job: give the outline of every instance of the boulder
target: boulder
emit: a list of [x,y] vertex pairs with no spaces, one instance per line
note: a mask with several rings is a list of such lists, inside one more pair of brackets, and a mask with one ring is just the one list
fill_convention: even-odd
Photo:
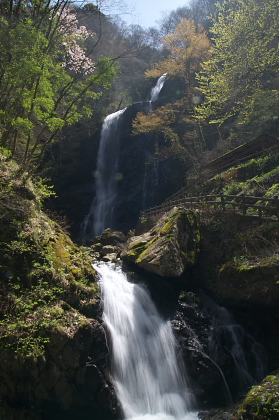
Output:
[[122,253],[122,258],[133,263],[146,270],[164,277],[180,277],[186,269],[194,266],[197,262],[199,251],[200,238],[198,213],[181,208],[173,208],[170,212],[163,216],[157,223],[154,228],[140,236],[132,237],[128,242],[126,248]]
[[223,265],[219,271],[218,276],[218,298],[223,304],[231,306],[246,306],[260,307],[277,308],[279,303],[279,259],[277,255],[263,259],[259,259],[256,261],[230,262]]
[[266,420],[274,420],[278,419],[279,415],[279,371],[276,371],[267,376],[262,382],[262,383],[253,387],[246,396],[244,400],[237,410],[235,418],[239,420],[257,419]]
[[109,228],[108,228],[103,232],[102,236],[96,237],[94,240],[95,244],[98,243],[99,243],[103,246],[107,245],[111,245],[116,246],[126,241],[126,238],[123,232],[119,231],[113,231]]
[[106,255],[114,253],[116,249],[117,248],[111,245],[105,245],[100,252],[101,256],[106,256]]
[[110,253],[106,255],[101,259],[105,262],[114,262],[116,261],[118,257],[116,253]]

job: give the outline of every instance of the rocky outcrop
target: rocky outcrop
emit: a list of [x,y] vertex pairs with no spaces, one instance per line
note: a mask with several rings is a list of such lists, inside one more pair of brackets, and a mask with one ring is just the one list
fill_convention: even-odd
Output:
[[[49,417],[59,415],[60,419],[77,417],[83,419],[89,419],[93,411],[98,414],[99,418],[112,418],[116,403],[113,389],[110,383],[105,369],[108,352],[105,331],[98,321],[85,318],[81,319],[78,314],[69,313],[69,326],[58,326],[48,333],[44,333],[47,342],[45,351],[39,355],[33,355],[29,357],[12,354],[8,351],[1,354],[0,393],[1,391],[0,417],[13,420],[18,418],[16,407],[22,407],[20,419],[24,420],[45,418],[47,412]],[[76,322],[72,322],[71,317],[76,318]]]
[[219,271],[218,276],[218,282],[219,286],[218,293],[219,297],[224,303],[228,305],[232,304],[241,306],[245,304],[246,308],[249,305],[267,307],[270,309],[278,307],[279,301],[279,260],[278,256],[275,256],[255,261],[230,262],[223,265]]
[[122,254],[123,259],[134,263],[144,269],[164,277],[180,277],[186,269],[192,267],[196,264],[199,253],[199,246],[200,240],[198,214],[194,212],[183,209],[175,208],[160,219],[153,229],[143,235],[133,237],[129,240],[126,248]]
[[58,224],[52,220],[43,212],[40,200],[43,188],[31,182],[18,179],[17,165],[10,161],[5,162],[0,160],[0,186],[2,197],[0,201],[0,364],[0,418],[7,420],[70,420],[78,418],[82,420],[92,419],[92,411],[99,420],[113,418],[116,408],[114,393],[108,377],[107,369],[108,350],[104,328],[98,320],[101,312],[95,271],[87,249],[76,246]]
[[101,260],[107,262],[114,262],[120,258],[120,255],[124,247],[124,243],[126,242],[126,236],[122,232],[118,231],[113,231],[109,228],[104,231],[102,235],[94,238],[94,240],[89,243],[90,247],[90,254],[94,260]]

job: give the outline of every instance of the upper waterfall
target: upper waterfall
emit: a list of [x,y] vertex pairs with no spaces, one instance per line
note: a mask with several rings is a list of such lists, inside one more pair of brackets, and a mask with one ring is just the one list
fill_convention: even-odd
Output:
[[152,88],[151,93],[151,97],[150,102],[153,102],[157,100],[159,96],[161,90],[164,84],[166,79],[167,73],[165,73],[158,79],[156,84],[155,87]]
[[[109,115],[105,118],[101,131],[100,142],[97,160],[97,167],[95,173],[95,188],[96,194],[89,212],[82,223],[82,233],[81,231],[82,240],[91,239],[96,236],[101,235],[106,228],[113,227],[114,221],[114,210],[117,194],[117,181],[119,180],[118,173],[119,143],[121,139],[119,125],[122,115],[127,108],[125,108]],[[161,90],[165,82],[167,74],[163,74],[158,80],[155,87],[151,90],[151,100],[148,102],[142,102],[139,106],[147,113],[150,109],[150,103],[158,99]]]
[[96,196],[90,210],[83,223],[83,240],[88,233],[92,237],[102,234],[105,228],[112,226],[113,203],[115,198],[117,185],[118,148],[119,144],[119,137],[117,134],[117,128],[120,116],[122,115],[126,108],[109,115],[105,118],[102,128],[97,161],[97,168],[95,172],[96,184]]

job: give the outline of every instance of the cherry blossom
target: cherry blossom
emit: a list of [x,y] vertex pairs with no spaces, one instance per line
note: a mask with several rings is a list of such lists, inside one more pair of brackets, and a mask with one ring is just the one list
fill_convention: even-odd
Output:
[[62,64],[62,66],[73,72],[77,74],[88,75],[93,73],[95,68],[94,63],[86,54],[85,50],[78,43],[94,35],[93,32],[88,30],[85,26],[79,25],[79,24],[75,11],[65,8],[57,13],[59,19],[60,25],[60,30],[63,34],[65,36],[65,40],[62,44],[65,48],[66,53],[65,60]]

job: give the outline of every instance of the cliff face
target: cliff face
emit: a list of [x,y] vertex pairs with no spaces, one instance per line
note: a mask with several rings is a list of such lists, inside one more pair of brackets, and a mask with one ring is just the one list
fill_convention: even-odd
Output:
[[[116,198],[113,204],[113,220],[111,226],[106,226],[116,230],[121,230],[126,233],[135,227],[141,211],[161,203],[175,191],[184,185],[185,179],[181,174],[186,172],[187,164],[177,155],[162,158],[158,153],[158,148],[165,145],[165,139],[161,133],[132,136],[132,123],[138,112],[148,112],[150,108],[150,102],[139,102],[128,107],[121,116],[118,124],[117,133],[109,140],[113,142],[117,136],[119,140],[117,164],[117,185]],[[49,207],[65,213],[68,217],[71,224],[71,231],[74,238],[81,240],[81,226],[84,219],[87,215],[96,196],[95,185],[96,181],[95,174],[97,167],[97,158],[100,139],[100,131],[94,134],[90,139],[84,139],[79,151],[72,156],[73,164],[72,172],[68,172],[69,176],[68,183],[65,179],[61,184],[61,173],[55,175],[58,186],[56,190],[58,197],[49,203]]]
[[92,411],[97,413],[99,418],[112,418],[117,408],[113,389],[107,373],[108,357],[109,352],[105,332],[100,319],[101,311],[95,272],[91,265],[91,259],[86,249],[78,248],[56,222],[52,220],[42,211],[41,200],[46,191],[42,185],[18,179],[16,166],[12,161],[7,162],[3,156],[0,160],[0,187],[1,192],[0,215],[1,240],[0,245],[0,364],[0,417],[11,420],[18,419],[23,420],[52,418],[56,419],[92,419]]

